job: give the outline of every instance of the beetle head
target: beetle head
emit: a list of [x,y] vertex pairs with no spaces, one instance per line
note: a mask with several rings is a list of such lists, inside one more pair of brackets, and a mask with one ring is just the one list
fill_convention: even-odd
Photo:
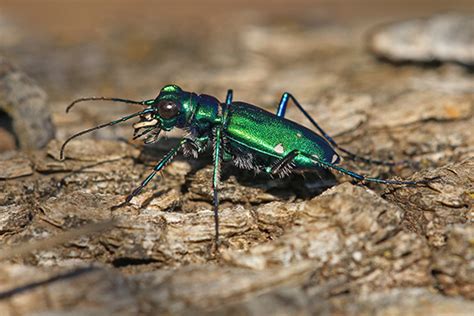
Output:
[[145,140],[146,143],[156,141],[159,131],[164,130],[169,131],[175,128],[182,128],[186,127],[194,111],[193,100],[194,94],[184,91],[179,87],[175,85],[166,85],[161,90],[158,96],[153,100],[147,102],[148,109],[152,111],[140,116],[140,121],[134,124],[135,134],[136,139],[142,135],[150,133],[150,134]]

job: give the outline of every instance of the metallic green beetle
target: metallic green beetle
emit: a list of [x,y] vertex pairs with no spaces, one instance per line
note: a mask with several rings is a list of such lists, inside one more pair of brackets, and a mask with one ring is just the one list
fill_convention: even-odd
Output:
[[[63,159],[64,149],[68,142],[81,135],[105,127],[114,125],[139,116],[141,120],[134,124],[134,138],[145,136],[145,143],[152,143],[156,141],[161,130],[169,131],[177,127],[188,131],[187,135],[158,162],[151,173],[126,199],[126,204],[143,189],[157,173],[165,167],[181,149],[185,155],[196,157],[212,143],[213,152],[213,177],[212,182],[216,245],[219,241],[218,190],[221,162],[232,161],[237,167],[264,172],[282,177],[288,175],[295,169],[314,169],[322,167],[339,171],[361,181],[400,185],[415,185],[427,182],[425,181],[406,181],[386,180],[367,177],[337,166],[341,159],[334,148],[346,154],[347,158],[377,164],[394,165],[394,163],[360,157],[342,148],[324,131],[291,94],[283,93],[276,115],[248,103],[233,101],[232,89],[228,91],[225,104],[221,102],[213,96],[184,91],[176,85],[166,85],[155,99],[138,101],[116,98],[94,97],[77,99],[67,108],[66,113],[78,102],[94,100],[104,100],[142,105],[144,110],[75,134],[65,141],[61,148],[61,159]],[[290,99],[308,119],[321,135],[311,130],[285,118],[286,109]]]

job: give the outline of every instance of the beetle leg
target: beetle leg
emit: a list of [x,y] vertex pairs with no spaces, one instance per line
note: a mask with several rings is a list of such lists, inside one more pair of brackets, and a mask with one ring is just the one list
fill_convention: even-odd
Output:
[[391,166],[400,165],[409,165],[413,163],[411,161],[405,160],[397,162],[389,161],[378,160],[360,156],[349,151],[339,146],[319,125],[303,107],[291,93],[285,92],[282,96],[278,107],[276,115],[280,117],[285,117],[286,109],[290,98],[296,106],[312,124],[330,144],[348,156],[344,158],[356,161],[358,160],[367,163],[371,164]]
[[360,181],[371,182],[384,184],[399,185],[415,185],[426,184],[430,182],[436,178],[417,181],[401,181],[397,180],[383,179],[368,177],[346,169],[328,162],[319,159],[318,157],[304,153],[299,153],[302,155],[310,159],[320,166],[338,171]]
[[233,100],[233,91],[234,90],[230,89],[227,91],[226,100],[226,105],[231,105],[231,104]]
[[277,174],[281,176],[286,176],[291,170],[294,166],[292,164],[293,159],[297,156],[298,156],[299,152],[298,150],[294,150],[292,151],[282,158],[276,161],[271,167],[268,167],[264,170],[272,175],[273,175]]
[[219,204],[218,193],[218,187],[220,179],[221,165],[222,156],[221,151],[221,141],[222,127],[218,126],[213,129],[214,134],[213,151],[213,177],[212,181],[213,199],[213,206],[215,225],[215,241],[216,249],[218,249],[219,243],[219,227],[218,208]]
[[292,95],[287,92],[284,92],[280,100],[276,115],[279,117],[285,117],[286,110],[290,96]]
[[189,142],[193,142],[189,139],[185,138],[180,141],[180,143],[166,154],[155,166],[152,171],[143,181],[125,200],[125,204],[131,201],[132,198],[140,193],[143,188],[148,184],[157,173],[161,170],[175,157],[178,152],[183,146]]

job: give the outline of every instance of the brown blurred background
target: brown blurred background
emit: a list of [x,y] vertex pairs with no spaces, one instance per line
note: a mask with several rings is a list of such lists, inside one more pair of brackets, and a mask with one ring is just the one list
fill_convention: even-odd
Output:
[[[70,1],[50,0],[0,0],[0,21],[4,25],[14,25],[10,34],[1,33],[0,45],[1,53],[16,63],[45,86],[50,94],[60,97],[66,94],[83,89],[87,86],[104,89],[104,79],[112,92],[122,88],[143,94],[143,89],[136,91],[133,83],[129,82],[125,85],[118,85],[116,80],[108,81],[106,73],[110,71],[119,71],[116,67],[122,67],[122,73],[127,74],[122,64],[127,64],[136,69],[133,64],[147,65],[169,63],[175,55],[198,55],[194,62],[198,65],[203,54],[207,54],[206,48],[213,48],[228,45],[238,47],[238,33],[251,25],[277,24],[287,28],[313,28],[329,26],[348,27],[362,25],[367,28],[380,22],[418,16],[427,16],[436,12],[474,12],[474,2],[469,0],[451,1],[422,0],[410,1],[341,0],[327,1],[316,0],[234,1],[206,0],[202,1],[180,0],[176,1],[124,0],[74,0]],[[156,80],[165,82],[170,79],[179,79],[179,74],[165,76],[144,71],[143,75],[150,81]],[[87,69],[71,69],[71,63],[82,64],[88,59]],[[156,41],[165,37],[168,44],[156,48]],[[77,76],[84,80],[79,88],[76,82]],[[223,55],[233,51],[231,49],[223,51]],[[108,63],[107,67],[99,69],[104,63]],[[287,59],[288,64],[294,59]],[[69,84],[74,81],[74,88]]]

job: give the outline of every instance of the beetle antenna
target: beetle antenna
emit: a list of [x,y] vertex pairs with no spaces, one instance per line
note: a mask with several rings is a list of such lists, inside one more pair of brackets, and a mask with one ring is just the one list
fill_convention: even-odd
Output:
[[73,135],[66,140],[61,147],[60,152],[60,160],[64,160],[64,150],[67,144],[73,139],[85,134],[99,129],[117,124],[128,120],[135,117],[152,112],[153,111],[155,110],[151,109],[145,109],[145,110],[128,115],[116,120],[107,123],[101,124],[95,127],[84,130]]
[[86,101],[108,101],[126,103],[131,104],[146,105],[146,101],[137,101],[119,98],[101,97],[83,97],[85,98],[80,98],[73,101],[66,109],[66,113],[68,113],[69,112],[71,108],[75,106],[75,104]]

